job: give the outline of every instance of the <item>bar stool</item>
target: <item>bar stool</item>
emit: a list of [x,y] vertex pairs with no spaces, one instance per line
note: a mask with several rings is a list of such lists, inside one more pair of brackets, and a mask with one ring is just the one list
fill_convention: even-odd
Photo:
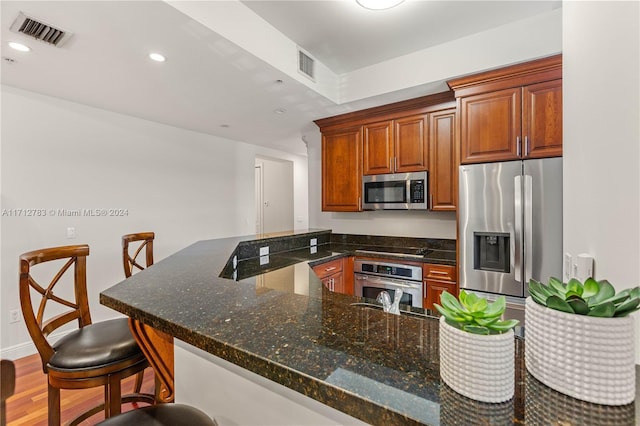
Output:
[[15,393],[15,365],[13,361],[2,359],[0,362],[0,375],[1,379],[0,398],[0,426],[6,426],[6,400]]
[[[142,232],[123,235],[121,239],[122,243],[122,256],[125,278],[131,277],[135,269],[142,270],[154,264],[153,255],[153,243],[155,236],[154,232]],[[142,373],[136,377],[135,388],[138,392],[141,388],[144,378]],[[145,265],[138,263],[137,258],[144,249]],[[130,252],[137,244],[137,247],[132,255]]]
[[[154,232],[144,232],[140,233],[127,234],[122,236],[122,248],[123,262],[125,277],[127,278],[132,275],[134,268],[141,270],[153,265],[153,243],[155,235]],[[136,259],[143,249],[145,250],[145,265],[140,265]],[[130,244],[140,242],[140,243],[132,256],[130,253]]]
[[[129,329],[127,318],[122,318],[92,323],[89,308],[86,279],[86,259],[89,254],[89,245],[73,245],[60,247],[45,248],[25,253],[20,256],[20,276],[19,281],[21,308],[28,331],[40,355],[43,370],[48,378],[48,420],[50,426],[58,426],[61,420],[60,389],[78,389],[104,386],[105,402],[81,414],[69,424],[75,425],[104,409],[106,419],[121,412],[121,402],[140,402],[155,403],[154,395],[136,393],[129,395],[121,396],[121,379],[141,373],[149,364]],[[53,261],[65,262],[47,286],[41,286],[34,275],[34,266]],[[46,337],[64,325],[77,320],[79,328],[68,333],[51,346]],[[37,270],[36,275],[51,275],[52,263]],[[56,312],[66,311],[53,316],[44,317],[48,307],[53,307]],[[64,288],[69,283],[74,290],[65,292]],[[40,299],[35,307],[31,298]],[[63,294],[74,294],[65,300]]]
[[99,423],[100,426],[172,426],[177,425],[200,426],[217,426],[216,421],[198,409],[187,405],[173,403],[175,390],[174,382],[173,351],[173,338],[169,335],[158,331],[130,318],[129,323],[132,333],[145,354],[156,376],[156,398],[158,403],[154,406],[137,409],[123,413]]

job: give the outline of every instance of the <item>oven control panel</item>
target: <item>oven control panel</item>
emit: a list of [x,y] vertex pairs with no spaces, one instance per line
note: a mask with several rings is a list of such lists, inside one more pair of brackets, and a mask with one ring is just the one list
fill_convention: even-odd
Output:
[[417,266],[367,260],[360,260],[356,259],[354,263],[354,272],[382,276],[386,276],[394,278],[422,281],[422,268]]

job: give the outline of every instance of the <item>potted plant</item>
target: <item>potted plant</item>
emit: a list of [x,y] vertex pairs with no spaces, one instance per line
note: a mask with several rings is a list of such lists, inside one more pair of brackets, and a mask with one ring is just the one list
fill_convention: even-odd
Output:
[[502,296],[492,303],[474,294],[460,290],[459,300],[445,290],[440,297],[441,305],[435,304],[436,309],[442,314],[440,321],[440,374],[444,382],[453,390],[467,397],[480,401],[494,403],[503,402],[512,398],[514,393],[514,335],[513,328],[518,324],[517,320],[500,320],[506,308],[506,298]]
[[599,281],[589,278],[582,282],[573,278],[566,284],[555,278],[550,278],[547,286],[532,279],[529,284],[530,297],[526,299],[525,318],[525,364],[528,371],[537,379],[554,390],[583,401],[606,405],[626,405],[635,399],[635,369],[633,319],[628,315],[640,308],[640,287],[624,290],[616,294],[614,287],[606,280]]

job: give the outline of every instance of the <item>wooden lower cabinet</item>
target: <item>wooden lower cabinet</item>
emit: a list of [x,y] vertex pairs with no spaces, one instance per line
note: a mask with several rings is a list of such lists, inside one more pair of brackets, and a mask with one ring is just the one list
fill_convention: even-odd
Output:
[[346,294],[353,295],[353,257],[346,258],[342,258],[330,261],[314,266],[313,269],[316,274],[321,281],[323,285],[331,291]]
[[340,272],[329,276],[321,280],[324,286],[328,288],[332,292],[344,293],[344,285],[343,274],[344,273]]
[[454,282],[441,281],[433,280],[424,280],[423,284],[424,284],[425,293],[424,304],[424,308],[434,310],[433,304],[436,303],[440,304],[440,295],[445,291],[446,291],[455,296],[457,296],[457,284]]
[[458,288],[456,274],[456,267],[448,265],[428,264],[423,265],[424,308],[434,310],[434,303],[440,304],[440,295],[445,291],[457,297],[458,293]]

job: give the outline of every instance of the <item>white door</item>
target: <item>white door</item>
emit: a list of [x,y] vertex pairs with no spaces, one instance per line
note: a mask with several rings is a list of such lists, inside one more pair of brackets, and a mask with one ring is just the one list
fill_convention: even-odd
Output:
[[261,234],[294,230],[293,162],[289,161],[265,158],[256,158],[256,214],[257,220],[261,225],[261,230],[257,231]]

